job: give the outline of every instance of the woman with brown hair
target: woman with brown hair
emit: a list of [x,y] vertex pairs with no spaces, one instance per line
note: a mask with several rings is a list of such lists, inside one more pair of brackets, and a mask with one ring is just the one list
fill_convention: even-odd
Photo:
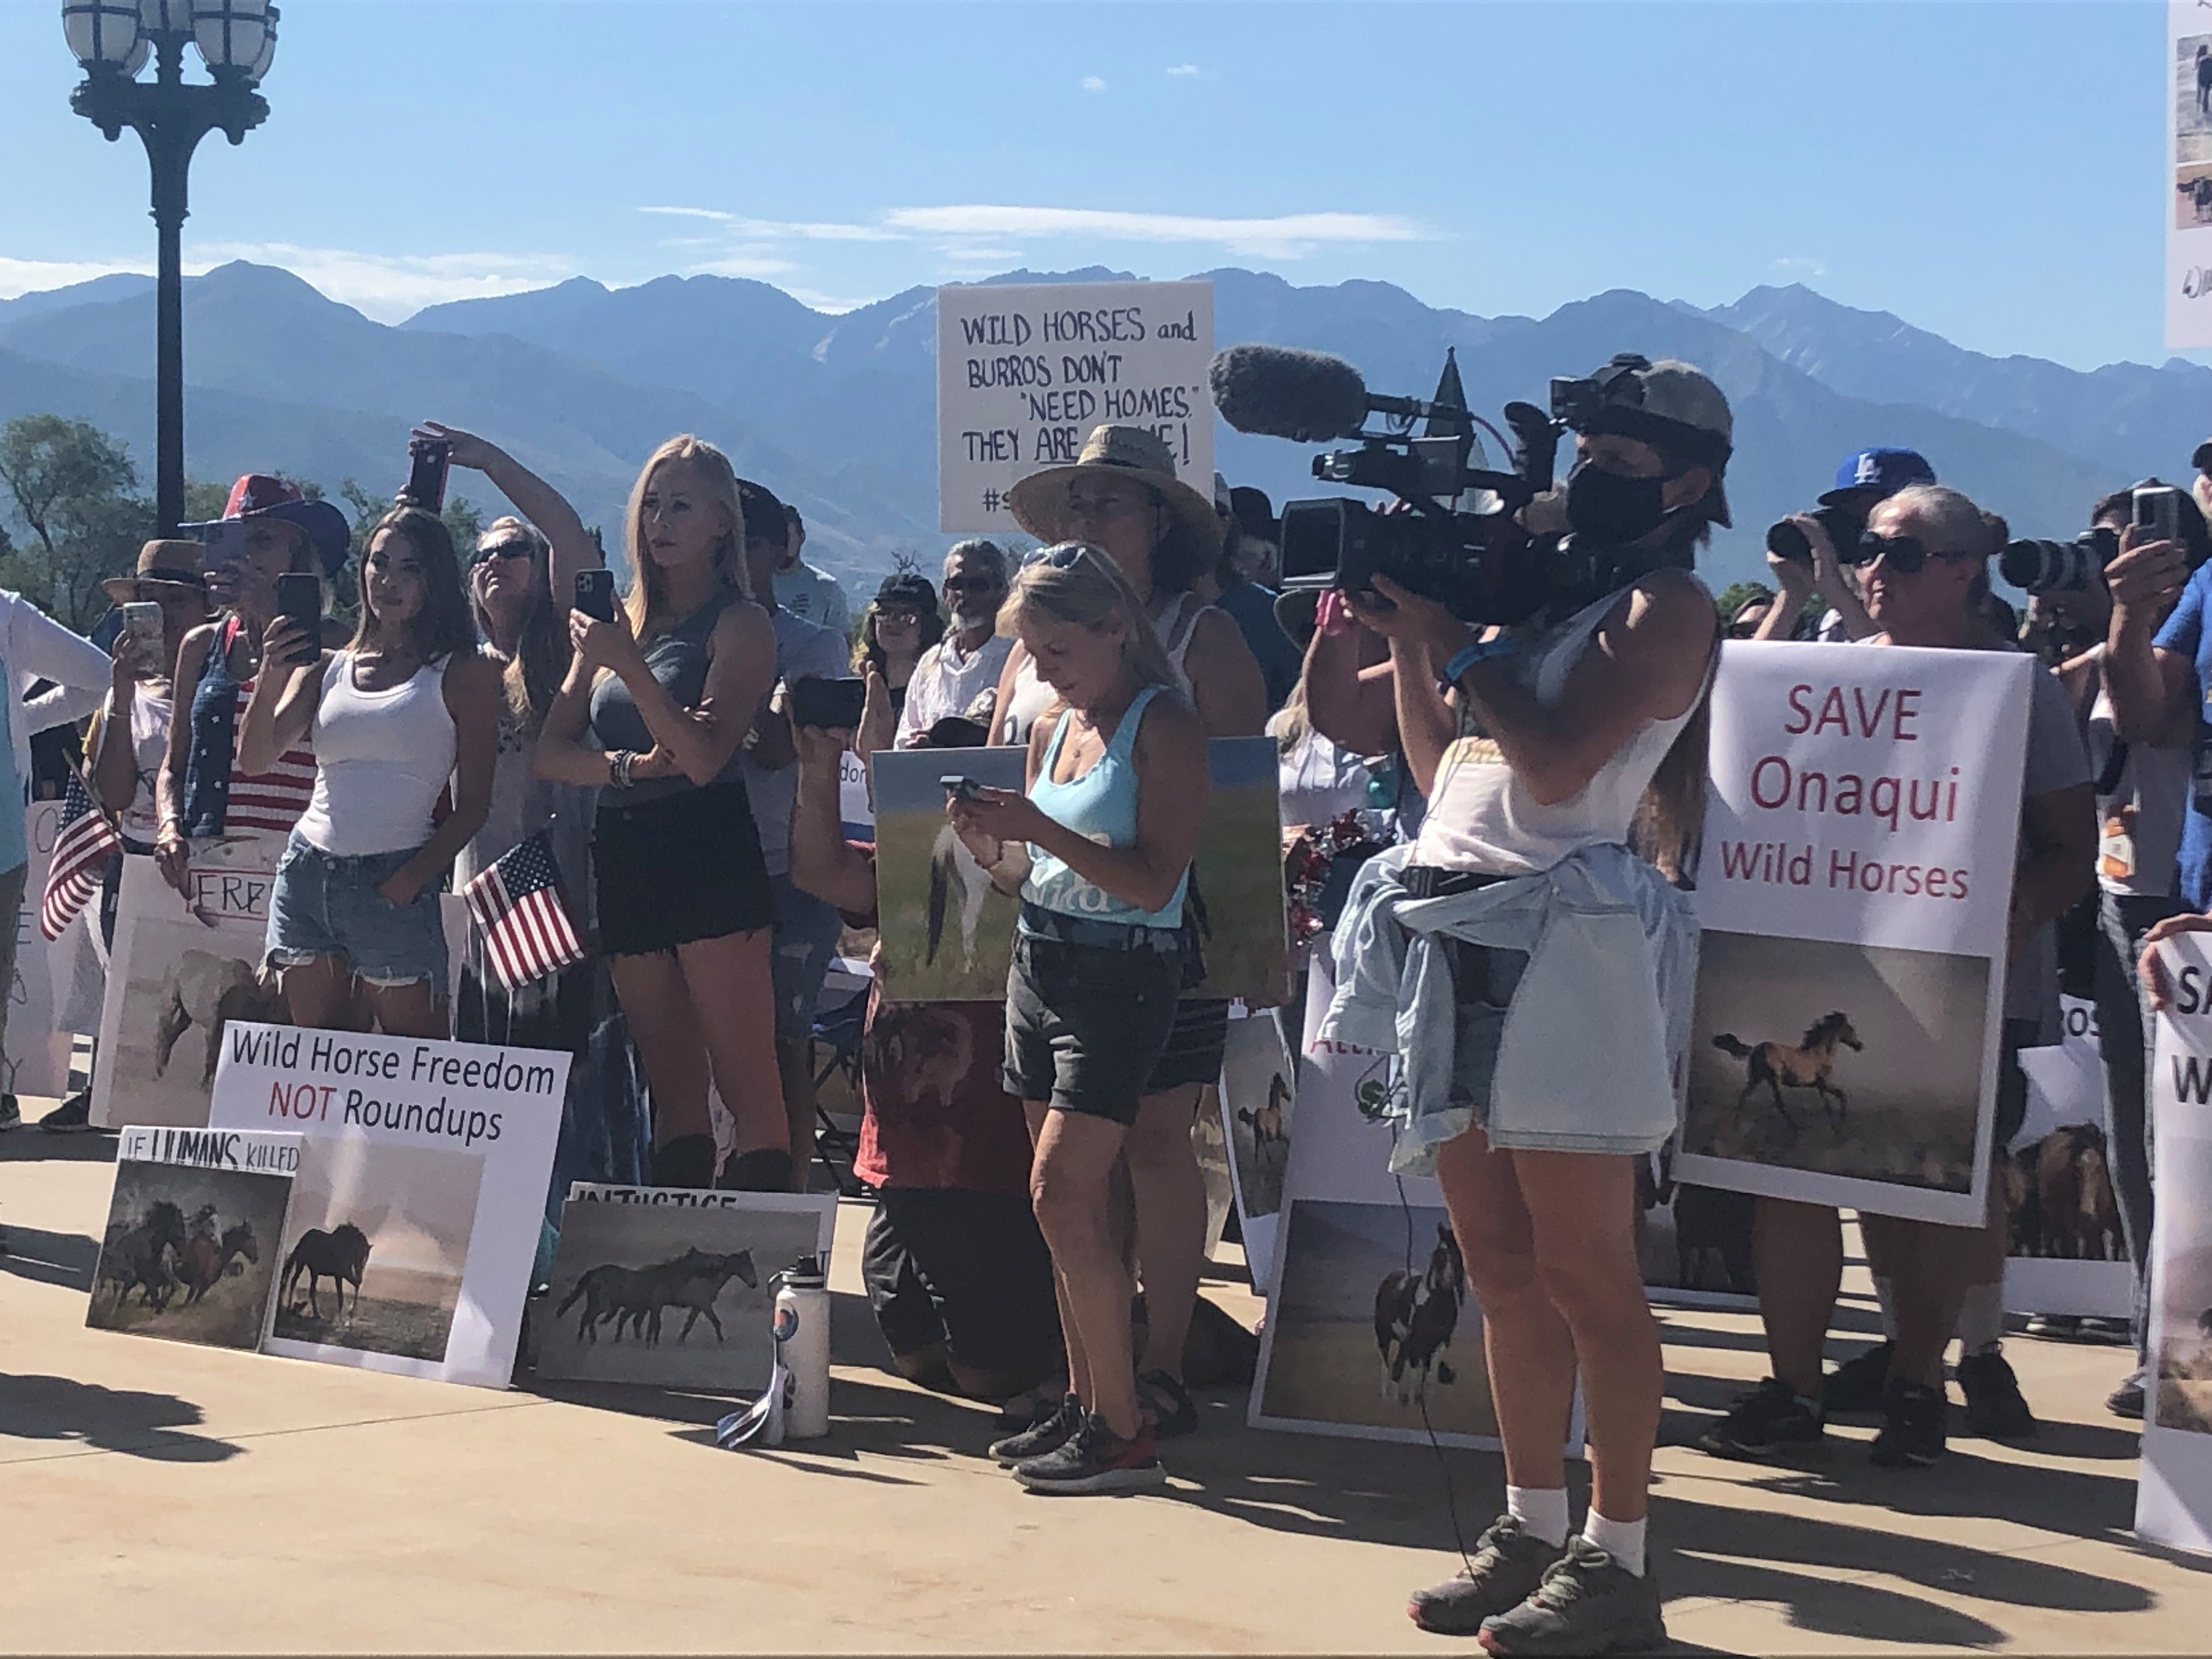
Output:
[[904,569],[886,578],[864,611],[854,633],[852,672],[865,679],[867,696],[855,738],[855,751],[866,755],[892,747],[905,702],[908,686],[923,655],[943,638],[945,629],[934,586],[918,572]]
[[748,1190],[788,1191],[793,1167],[781,1086],[775,1066],[769,932],[775,913],[769,880],[739,764],[741,750],[776,675],[775,639],[767,612],[750,598],[738,483],[723,452],[690,434],[668,440],[647,459],[632,494],[625,524],[633,585],[613,622],[571,612],[574,659],[541,730],[535,766],[541,778],[603,787],[592,834],[600,939],[653,1091],[656,1184],[700,1188],[716,1184],[715,1143],[707,1101],[710,1080],[736,1121],[737,1146],[720,1181]]

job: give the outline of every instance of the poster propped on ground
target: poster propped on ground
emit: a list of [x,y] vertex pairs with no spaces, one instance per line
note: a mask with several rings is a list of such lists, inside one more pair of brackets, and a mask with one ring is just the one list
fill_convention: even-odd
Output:
[[1954,1225],[1975,1225],[1984,1213],[1995,1108],[2005,944],[2034,659],[2008,653],[1734,643],[1724,647],[1711,702],[1711,773],[1696,899],[1703,933],[1685,1112],[1674,1174],[1680,1181]]
[[15,1095],[58,1097],[69,1094],[73,1036],[57,1018],[64,1000],[60,976],[76,945],[72,930],[86,925],[81,919],[59,940],[48,942],[40,928],[40,909],[53,848],[59,833],[61,802],[33,801],[26,811],[27,859],[23,901],[15,921],[17,937],[13,983],[3,988],[9,1002],[4,1058],[0,1058],[0,1089]]
[[261,1346],[278,1276],[279,1249],[302,1139],[296,1133],[141,1127],[125,1130],[118,1146],[115,1182],[86,1316],[88,1327],[249,1352]]
[[2062,997],[2063,1036],[2059,1044],[2022,1050],[2020,1057],[2028,1083],[2027,1115],[1999,1169],[2007,1207],[2008,1246],[2004,1283],[2005,1309],[2016,1313],[2130,1320],[2134,1305],[2134,1271],[2117,1203],[2112,1169],[2109,1100],[2093,1001]]
[[2135,1528],[2144,1537],[2196,1552],[2212,1553],[2212,957],[2205,933],[2180,935],[2165,948],[2165,961],[2175,983],[2174,1005],[2158,1018],[2149,1092],[2155,1146],[2148,1362]]
[[578,1182],[564,1206],[547,1316],[538,1340],[538,1376],[544,1380],[611,1382],[733,1392],[765,1389],[772,1364],[771,1329],[776,1273],[810,1256],[829,1262],[834,1240],[837,1195],[658,1189]]
[[[1412,1441],[1489,1449],[1498,1446],[1480,1316],[1439,1188],[1432,1179],[1390,1174],[1391,1126],[1382,1115],[1386,1056],[1316,1036],[1333,994],[1326,938],[1313,956],[1297,1081],[1297,1133],[1291,1145],[1270,1281],[1272,1293],[1248,1415],[1254,1426],[1377,1439]],[[1578,1398],[1567,1450],[1578,1455],[1583,1430]]]
[[[1022,788],[1025,751],[1003,748],[883,752],[871,757],[875,784],[880,968],[885,995],[900,1001],[1000,1000],[1004,999],[1018,906],[1017,897],[998,889],[949,827],[940,779],[957,773],[991,787]],[[1187,902],[1198,925],[1206,976],[1190,995],[1273,1006],[1286,996],[1287,921],[1283,881],[1276,744],[1271,738],[1211,739],[1211,787]]]
[[1019,478],[1047,467],[1073,463],[1091,430],[1102,424],[1140,426],[1163,437],[1175,458],[1178,478],[1211,500],[1213,467],[1213,412],[1207,376],[1212,355],[1212,284],[1206,281],[943,286],[937,294],[940,530],[1005,535],[1022,534],[1007,503],[1007,493]]
[[1276,1233],[1288,1168],[1297,1069],[1272,1010],[1230,1020],[1220,1085],[1220,1106],[1245,1255],[1255,1292],[1272,1295]]
[[232,1022],[224,1032],[213,1092],[212,1127],[296,1130],[306,1136],[284,1235],[279,1296],[265,1352],[408,1376],[498,1388],[508,1385],[544,1212],[570,1058],[568,1053]]

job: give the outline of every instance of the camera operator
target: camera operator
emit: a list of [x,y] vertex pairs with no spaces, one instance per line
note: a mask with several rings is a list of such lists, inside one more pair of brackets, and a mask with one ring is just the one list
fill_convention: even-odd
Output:
[[[1347,601],[1361,623],[1389,641],[1407,763],[1430,804],[1416,842],[1370,860],[1336,933],[1340,988],[1325,1035],[1395,1052],[1400,1029],[1454,1030],[1453,1046],[1407,1048],[1395,1067],[1398,1170],[1435,1169],[1480,1306],[1507,1468],[1507,1512],[1484,1534],[1467,1572],[1413,1598],[1408,1613],[1425,1630],[1481,1636],[1492,1654],[1604,1651],[1664,1641],[1660,1598],[1644,1556],[1650,1464],[1662,1399],[1662,1356],[1633,1243],[1633,1166],[1674,1127],[1672,1058],[1686,1030],[1692,955],[1686,902],[1628,843],[1638,830],[1677,856],[1705,791],[1702,713],[1718,642],[1715,603],[1691,570],[1711,525],[1729,523],[1721,479],[1733,444],[1730,410],[1718,387],[1687,364],[1619,357],[1563,405],[1578,456],[1564,495],[1571,534],[1558,568],[1594,573],[1579,592],[1554,595],[1525,623],[1482,635],[1384,575]],[[1570,1541],[1562,1452],[1578,1370],[1589,1419],[1594,1488],[1585,1533]],[[1439,743],[1428,708],[1439,678],[1457,691],[1456,736]],[[1615,1040],[1591,1042],[1594,1012]]]
[[1808,599],[1816,592],[1830,607],[1817,632],[1822,641],[1865,639],[1880,631],[1869,617],[1853,577],[1838,559],[1838,550],[1852,553],[1874,507],[1909,485],[1936,483],[1936,472],[1921,454],[1907,448],[1880,447],[1858,451],[1838,466],[1834,487],[1819,497],[1819,513],[1790,516],[1769,529],[1767,562],[1778,586],[1778,596],[1752,637],[1758,640],[1794,639]]

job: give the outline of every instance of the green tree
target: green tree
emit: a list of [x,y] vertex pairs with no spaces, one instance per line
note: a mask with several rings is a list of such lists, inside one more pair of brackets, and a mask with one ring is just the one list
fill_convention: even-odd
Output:
[[15,514],[33,538],[0,558],[0,582],[15,587],[65,625],[83,632],[108,609],[100,582],[132,567],[137,548],[154,531],[153,504],[134,493],[138,476],[124,444],[89,424],[49,414],[19,417],[0,430],[0,477]]
[[1740,580],[1725,588],[1716,599],[1717,611],[1723,627],[1747,604],[1754,600],[1772,601],[1775,591],[1766,584],[1759,581]]

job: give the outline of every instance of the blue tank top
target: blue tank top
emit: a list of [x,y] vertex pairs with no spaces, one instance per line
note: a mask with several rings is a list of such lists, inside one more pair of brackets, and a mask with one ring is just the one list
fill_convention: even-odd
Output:
[[[1046,750],[1028,797],[1050,818],[1102,845],[1124,849],[1134,844],[1137,832],[1139,778],[1132,755],[1144,713],[1162,688],[1155,685],[1141,689],[1125,711],[1103,755],[1083,775],[1064,784],[1052,781],[1070,715],[1064,711]],[[1172,930],[1180,927],[1189,871],[1184,870],[1167,905],[1149,913],[1110,894],[1083,878],[1060,860],[1031,846],[1032,869],[1021,893],[1030,904],[1084,919]]]

